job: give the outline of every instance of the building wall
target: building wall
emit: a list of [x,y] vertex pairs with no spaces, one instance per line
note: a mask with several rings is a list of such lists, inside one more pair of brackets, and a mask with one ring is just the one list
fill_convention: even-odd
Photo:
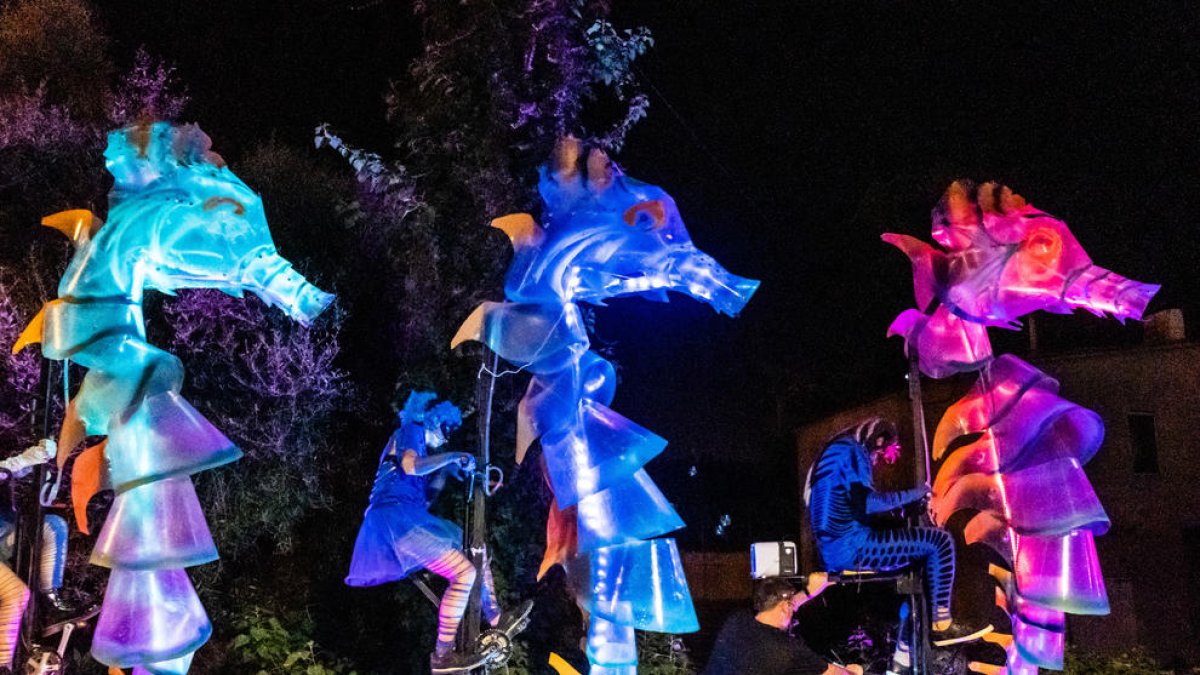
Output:
[[[1106,425],[1105,442],[1086,470],[1113,523],[1111,531],[1096,540],[1113,610],[1109,617],[1073,617],[1068,631],[1071,642],[1088,651],[1117,652],[1138,643],[1167,665],[1200,663],[1200,543],[1200,466],[1197,462],[1200,424],[1200,343],[1172,343],[1090,353],[1025,358],[1060,381],[1062,397],[1100,413]],[[801,427],[796,432],[800,486],[824,439],[857,420],[873,414],[888,416],[900,425],[905,439],[911,438],[911,410],[905,393],[899,392]],[[1134,473],[1129,414],[1154,414],[1159,470],[1154,475]],[[932,432],[943,411],[967,390],[974,378],[968,375],[941,381],[923,380],[927,428]],[[882,489],[896,489],[913,485],[913,452],[895,466],[886,468],[877,480]],[[800,542],[806,570],[817,565],[810,535],[805,526]]]
[[[1200,590],[1189,563],[1200,551],[1188,551],[1185,539],[1200,526],[1200,466],[1197,462],[1200,425],[1200,345],[1185,343],[1053,358],[1033,363],[1060,380],[1062,396],[1098,412],[1106,423],[1106,436],[1100,451],[1086,468],[1093,485],[1113,524],[1109,532],[1097,540],[1100,559],[1108,583],[1113,614],[1108,617],[1075,619],[1071,624],[1071,640],[1082,646],[1105,650],[1120,649],[1130,637],[1169,664],[1200,663],[1200,647],[1197,643],[1196,607],[1200,607]],[[1131,413],[1154,414],[1159,472],[1152,474],[1135,474],[1129,419]]]

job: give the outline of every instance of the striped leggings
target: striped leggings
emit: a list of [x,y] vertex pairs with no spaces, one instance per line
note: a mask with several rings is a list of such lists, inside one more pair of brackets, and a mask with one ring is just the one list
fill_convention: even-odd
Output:
[[[438,633],[436,649],[437,653],[442,654],[453,651],[456,635],[468,602],[469,595],[477,577],[477,571],[470,561],[458,549],[450,548],[426,565],[426,569],[445,578],[450,583],[442,596],[439,611]],[[493,625],[499,618],[501,611],[496,599],[489,561],[485,556],[483,565],[482,608],[484,618]]]
[[930,527],[917,527],[902,529],[871,531],[865,544],[857,550],[854,565],[857,570],[881,570],[892,569],[910,563],[923,561],[933,608],[933,620],[936,622],[951,619],[950,604],[955,570],[953,540],[950,534],[942,529]]
[[[21,620],[30,599],[30,590],[8,565],[0,565],[0,666],[12,666],[12,661],[17,643]],[[56,515],[47,515],[43,522],[41,562],[39,572],[39,590],[44,592],[61,588],[63,568],[65,562],[67,539],[67,525],[64,519]]]

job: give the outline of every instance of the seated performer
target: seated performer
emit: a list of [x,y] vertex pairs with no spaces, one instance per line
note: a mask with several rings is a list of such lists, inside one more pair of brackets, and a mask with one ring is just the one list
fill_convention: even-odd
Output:
[[[449,584],[440,602],[437,644],[430,661],[433,674],[462,671],[480,667],[486,658],[481,653],[461,654],[454,651],[456,635],[478,572],[461,550],[463,532],[457,525],[428,513],[428,508],[444,479],[443,469],[471,472],[476,468],[472,454],[455,451],[427,455],[427,448],[438,448],[446,442],[446,435],[461,425],[461,411],[448,401],[431,406],[437,394],[430,392],[412,392],[399,416],[401,427],[393,434],[381,456],[374,485],[356,543],[346,584],[353,586],[372,586],[403,578],[422,567],[447,579]],[[482,614],[492,627],[508,633],[528,616],[533,604],[528,600],[510,612],[502,612],[496,601],[489,564],[485,557],[482,573]]]
[[932,605],[933,645],[942,646],[978,638],[990,631],[991,626],[975,632],[954,623],[951,617],[951,594],[955,572],[953,539],[949,533],[937,527],[912,527],[893,529],[878,529],[871,524],[870,516],[887,512],[928,497],[929,490],[924,486],[896,492],[877,493],[873,488],[872,467],[881,460],[892,464],[899,456],[899,434],[894,424],[881,418],[872,417],[838,433],[825,445],[809,473],[805,489],[805,498],[815,539],[827,571],[887,571],[912,563],[923,563]]
[[[79,610],[67,604],[60,596],[67,549],[67,523],[61,516],[50,514],[43,518],[38,590],[44,613],[45,634],[51,634],[68,622],[80,620],[99,611],[95,606]],[[0,670],[11,668],[23,616],[30,598],[29,588],[11,568],[15,544],[16,527],[15,512],[0,509],[0,604]],[[0,462],[0,474],[5,479],[25,476],[35,465],[54,460],[57,446],[53,440],[43,439],[39,444]]]
[[793,615],[798,608],[824,590],[828,584],[827,574],[815,573],[808,576],[806,588],[798,592],[788,580],[770,577],[757,586],[754,596],[754,615],[747,611],[737,612],[728,619],[719,632],[711,657],[702,675],[863,675],[863,666],[854,664],[844,667],[831,664],[810,649],[800,640],[789,635]]

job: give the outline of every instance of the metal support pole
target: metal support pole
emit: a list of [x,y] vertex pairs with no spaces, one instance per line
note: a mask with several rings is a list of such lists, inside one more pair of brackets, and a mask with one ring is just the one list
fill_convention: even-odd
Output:
[[[913,450],[919,455],[914,458],[914,472],[917,486],[923,485],[928,489],[930,485],[931,466],[921,386],[921,373],[919,367],[919,357],[914,346],[910,346],[908,388],[912,412],[913,436]],[[919,593],[915,592],[909,595],[911,623],[913,632],[911,643],[912,651],[913,671],[915,675],[926,675],[928,671],[928,653],[930,646],[930,610],[927,596],[922,587]],[[922,526],[930,524],[927,511],[923,511],[911,517],[911,525]]]
[[[465,549],[477,572],[477,580],[470,593],[463,624],[459,636],[459,651],[469,652],[474,650],[481,631],[482,590],[487,552],[486,530],[487,470],[490,460],[490,432],[495,383],[495,375],[499,361],[498,355],[485,345],[483,349],[481,369],[477,377],[476,391],[478,438],[479,447],[476,457],[476,471],[470,479],[472,483],[468,492],[467,511],[468,527],[464,529]],[[482,482],[478,487],[473,484],[477,480]]]
[[[39,464],[32,470],[33,480],[32,501],[27,491],[20,505],[15,505],[18,515],[18,526],[15,550],[15,570],[31,590],[31,599],[21,623],[21,645],[27,649],[32,643],[38,629],[38,594],[40,590],[40,562],[42,543],[42,531],[43,509],[40,498],[41,488],[47,475],[45,464]],[[43,357],[41,363],[40,381],[42,393],[35,403],[33,414],[33,430],[38,439],[48,438],[50,434],[50,419],[54,388],[51,361]],[[13,495],[20,495],[20,490],[12,490]],[[19,664],[20,659],[13,662]]]

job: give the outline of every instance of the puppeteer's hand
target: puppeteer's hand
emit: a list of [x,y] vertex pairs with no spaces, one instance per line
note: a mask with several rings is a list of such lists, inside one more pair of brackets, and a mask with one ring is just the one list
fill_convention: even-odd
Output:
[[808,575],[805,591],[809,597],[815,597],[826,589],[829,585],[828,574],[825,572],[815,572]]
[[43,461],[47,462],[55,459],[57,452],[57,445],[55,440],[47,438],[40,440],[37,447],[44,458]]
[[469,474],[475,470],[476,464],[474,456],[469,453],[460,452],[455,454],[454,464],[461,474]]
[[864,667],[859,664],[847,664],[844,668],[855,675],[864,675]]

